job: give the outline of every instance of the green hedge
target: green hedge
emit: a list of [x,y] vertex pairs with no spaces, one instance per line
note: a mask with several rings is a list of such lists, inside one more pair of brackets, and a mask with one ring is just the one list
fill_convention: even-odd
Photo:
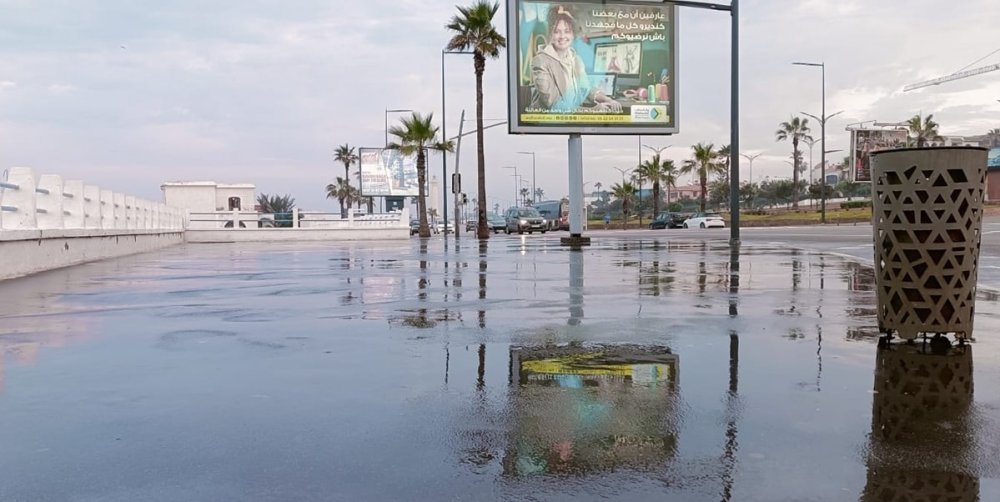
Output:
[[871,200],[859,200],[861,201],[856,201],[842,202],[840,205],[842,209],[853,209],[871,207]]

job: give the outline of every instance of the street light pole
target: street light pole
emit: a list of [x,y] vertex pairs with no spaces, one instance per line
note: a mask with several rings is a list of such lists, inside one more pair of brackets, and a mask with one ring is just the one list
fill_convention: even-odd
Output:
[[[443,49],[441,51],[441,98],[442,114],[441,118],[442,124],[442,139],[446,140],[447,136],[446,123],[445,64],[445,54],[472,54],[472,51],[450,51]],[[447,152],[441,152],[442,160],[442,191],[443,213],[443,221],[447,223],[448,219],[447,214],[448,200],[447,179]],[[456,227],[456,239],[459,230]]]
[[826,195],[825,158],[826,154],[825,141],[825,125],[828,119],[842,112],[838,112],[828,116],[825,114],[825,62],[816,63],[800,62],[794,62],[793,65],[821,67],[821,118],[805,113],[804,114],[818,120],[821,126],[821,223],[826,223]]
[[385,109],[385,147],[388,147],[388,113],[407,112],[411,112],[414,110],[408,109]]
[[751,155],[745,154],[739,154],[750,162],[749,173],[749,184],[753,184],[752,177],[752,167],[753,161],[757,158],[763,154],[761,153]]
[[536,189],[535,178],[535,151],[526,152],[528,151],[522,151],[516,153],[521,154],[526,154],[524,155],[530,154],[532,157],[532,187],[531,185],[532,193],[532,201],[538,203],[536,192],[537,193]]
[[515,203],[515,207],[520,207],[518,202],[519,192],[518,194],[520,188],[518,180],[517,167],[515,166],[504,166],[503,169],[514,169],[515,185],[515,197],[514,199]]

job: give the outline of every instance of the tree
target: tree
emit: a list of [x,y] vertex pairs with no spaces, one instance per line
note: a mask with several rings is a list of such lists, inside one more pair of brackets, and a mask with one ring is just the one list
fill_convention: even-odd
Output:
[[535,187],[534,195],[537,200],[542,200],[544,196],[544,191],[542,188],[538,187],[536,189]]
[[418,188],[419,237],[430,237],[430,230],[427,223],[426,196],[426,177],[427,149],[449,152],[453,150],[453,143],[450,141],[438,142],[437,135],[439,128],[432,125],[433,112],[426,116],[414,111],[411,116],[401,118],[401,126],[390,127],[389,134],[398,138],[398,143],[390,143],[390,148],[397,148],[405,155],[411,155],[416,154],[417,160]]
[[907,123],[909,130],[909,138],[913,140],[918,148],[923,148],[927,142],[934,141],[938,141],[942,139],[938,132],[939,124],[932,120],[934,114],[929,114],[923,118],[918,114],[909,119]]
[[616,183],[612,187],[612,193],[621,203],[621,205],[624,222],[627,223],[628,216],[630,212],[636,191],[635,186],[630,182],[625,182],[621,184]]
[[699,212],[705,212],[709,175],[716,173],[724,169],[723,165],[716,162],[718,154],[713,144],[707,144],[699,143],[691,147],[692,151],[693,159],[686,160],[680,170],[681,174],[697,173],[700,187],[699,208]]
[[261,213],[286,213],[291,212],[295,207],[295,199],[287,194],[283,196],[273,195],[270,196],[265,193],[260,193],[257,198],[257,203],[261,208]]
[[445,27],[454,34],[445,47],[448,51],[460,50],[473,52],[473,57],[476,86],[477,166],[478,178],[477,215],[478,219],[477,238],[488,239],[490,235],[486,214],[485,163],[483,115],[483,79],[486,57],[493,59],[499,58],[500,50],[506,47],[506,38],[498,32],[493,24],[493,19],[499,7],[498,3],[491,4],[486,0],[480,0],[468,7],[457,7],[459,14],[455,15]]
[[661,200],[661,186],[666,183],[669,191],[669,186],[676,183],[676,168],[671,160],[661,160],[660,154],[655,154],[653,158],[642,163],[634,171],[639,178],[652,181],[653,205],[653,215],[659,214],[659,204]]
[[[343,179],[348,181],[349,185],[349,170],[350,166],[358,161],[358,157],[355,153],[355,148],[345,144],[339,146],[335,151],[334,161],[344,163],[345,175]],[[360,186],[360,170],[358,171],[359,181],[359,188]]]
[[354,201],[354,189],[350,185],[347,179],[340,177],[336,177],[336,182],[326,185],[327,198],[332,199],[337,199],[339,203],[340,207],[341,218],[347,218],[347,210]]
[[995,128],[989,131],[986,135],[987,147],[990,148],[995,148],[1000,147],[1000,129]]
[[792,117],[790,121],[779,124],[779,128],[776,132],[776,141],[782,141],[791,140],[793,147],[793,177],[792,184],[793,188],[792,199],[792,207],[797,209],[799,195],[798,191],[801,154],[799,150],[799,141],[812,140],[808,123],[808,119],[797,117]]

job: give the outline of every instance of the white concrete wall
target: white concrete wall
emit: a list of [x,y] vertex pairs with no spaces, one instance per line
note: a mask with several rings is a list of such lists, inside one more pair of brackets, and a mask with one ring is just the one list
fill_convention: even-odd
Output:
[[253,211],[256,204],[256,194],[254,186],[242,185],[218,185],[216,189],[216,210],[229,210],[229,197],[240,197],[241,210],[246,211]]
[[114,230],[85,229],[61,230],[5,231],[0,234],[0,280],[19,277],[43,271],[111,258],[146,252],[182,243],[184,239],[184,231],[132,231],[123,234]]
[[301,228],[297,229],[289,228],[267,228],[261,229],[255,228],[215,230],[190,230],[186,232],[186,241],[190,243],[226,243],[249,242],[327,241],[387,240],[409,239],[409,230],[408,226],[404,228],[371,228],[313,229]]
[[175,207],[191,211],[201,211],[208,212],[218,210],[221,206],[217,206],[216,195],[216,189],[214,184],[194,185],[177,185],[165,184],[161,187],[164,193],[164,203],[169,206]]

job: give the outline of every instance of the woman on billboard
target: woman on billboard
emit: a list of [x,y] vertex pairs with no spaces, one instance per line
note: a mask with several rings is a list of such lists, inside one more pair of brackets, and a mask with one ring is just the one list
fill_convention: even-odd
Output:
[[558,111],[571,113],[583,108],[594,111],[622,112],[621,104],[607,96],[604,92],[591,86],[582,60],[572,47],[575,37],[576,24],[572,14],[565,6],[559,5],[550,7],[548,15],[548,44],[532,60],[532,73],[533,89],[530,109]]

